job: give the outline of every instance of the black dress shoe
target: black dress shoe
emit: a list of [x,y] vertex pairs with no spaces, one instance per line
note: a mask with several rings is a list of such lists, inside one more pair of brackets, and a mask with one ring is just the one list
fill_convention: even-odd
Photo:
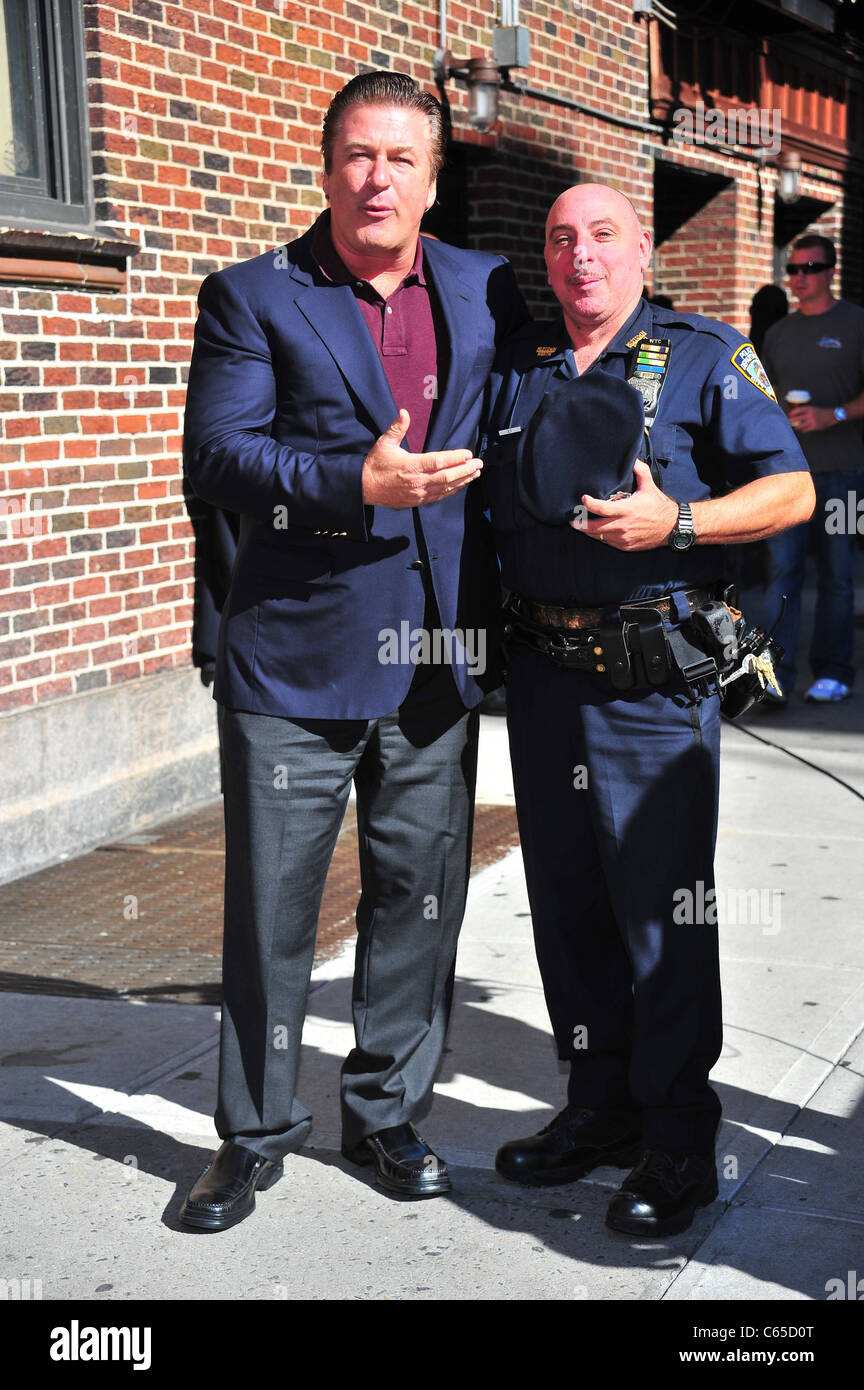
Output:
[[343,1155],[357,1164],[376,1167],[376,1183],[389,1194],[402,1197],[421,1198],[450,1193],[452,1186],[445,1163],[429,1148],[409,1122],[401,1125],[382,1130],[366,1138],[353,1149],[343,1148]]
[[593,1110],[568,1106],[534,1137],[506,1142],[498,1150],[495,1163],[497,1171],[510,1180],[527,1185],[553,1185],[577,1180],[596,1167],[604,1164],[625,1167],[636,1162],[642,1150],[640,1113],[632,1110]]
[[231,1228],[254,1211],[256,1190],[265,1191],[283,1176],[283,1162],[266,1160],[258,1154],[227,1139],[190,1191],[181,1209],[179,1219],[186,1226],[213,1231]]
[[658,1149],[648,1149],[613,1198],[607,1212],[606,1225],[617,1231],[638,1236],[665,1236],[678,1233],[689,1227],[698,1208],[709,1205],[719,1195],[715,1159],[704,1155],[677,1155]]

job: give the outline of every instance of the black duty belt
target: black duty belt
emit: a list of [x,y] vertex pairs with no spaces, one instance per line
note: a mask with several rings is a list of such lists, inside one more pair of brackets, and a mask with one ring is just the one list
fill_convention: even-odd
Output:
[[[607,677],[616,689],[649,688],[663,685],[681,673],[691,685],[710,676],[716,669],[715,662],[677,633],[677,627],[687,616],[713,598],[709,590],[693,589],[653,599],[639,600],[598,608],[572,608],[535,602],[511,592],[505,603],[505,633],[509,638],[538,651],[562,667],[596,672]],[[667,630],[667,619],[675,626]]]
[[[516,600],[518,607],[515,611],[534,625],[542,628],[574,630],[598,628],[606,616],[616,608],[622,611],[631,609],[652,608],[666,618],[674,616],[673,600],[668,597],[630,601],[617,605],[607,605],[602,608],[574,608],[537,602],[512,593],[509,600]],[[677,592],[687,601],[691,613],[712,597],[708,590],[692,589]]]

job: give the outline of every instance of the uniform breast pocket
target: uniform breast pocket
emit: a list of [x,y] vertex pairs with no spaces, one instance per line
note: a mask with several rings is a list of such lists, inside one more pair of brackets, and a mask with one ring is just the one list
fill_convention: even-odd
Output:
[[524,431],[520,428],[499,431],[493,430],[490,435],[485,449],[484,460],[488,467],[495,469],[507,470],[515,468],[519,457],[519,448],[524,436]]
[[673,464],[676,460],[676,454],[678,427],[675,423],[657,423],[651,428],[650,437],[655,457],[660,464]]
[[518,518],[521,513],[517,498],[518,484],[518,467],[520,456],[520,447],[525,437],[525,430],[516,429],[502,433],[494,431],[484,453],[486,466],[483,475],[484,489],[495,529],[501,532],[511,532],[518,528]]

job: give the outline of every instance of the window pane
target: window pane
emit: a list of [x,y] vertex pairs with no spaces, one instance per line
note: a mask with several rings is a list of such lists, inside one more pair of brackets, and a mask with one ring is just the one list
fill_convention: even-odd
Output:
[[64,104],[65,156],[64,162],[67,173],[69,201],[81,204],[85,199],[85,190],[83,182],[83,169],[84,154],[81,143],[81,109],[79,99],[83,84],[80,62],[73,21],[72,6],[64,6],[61,11],[59,36],[60,50],[59,72],[61,77]]
[[36,130],[35,58],[32,52],[28,20],[28,6],[21,0],[3,0],[0,28],[0,175],[36,178],[40,175]]

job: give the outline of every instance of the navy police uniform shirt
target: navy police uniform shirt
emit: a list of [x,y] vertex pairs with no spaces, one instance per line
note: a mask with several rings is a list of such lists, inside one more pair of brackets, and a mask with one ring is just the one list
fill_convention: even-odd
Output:
[[[580,379],[562,317],[557,324],[529,324],[510,337],[499,350],[490,384],[488,420],[484,438],[484,485],[497,540],[504,588],[535,600],[577,606],[611,606],[630,600],[656,597],[677,589],[708,586],[723,577],[723,547],[697,545],[677,553],[665,545],[646,551],[624,552],[603,544],[566,524],[541,524],[525,507],[518,482],[526,444],[531,445],[528,425],[547,391],[566,380]],[[664,492],[676,501],[692,503],[718,496],[764,476],[808,469],[801,449],[752,346],[736,330],[719,321],[654,306],[642,298],[628,321],[584,375],[608,374],[626,382],[632,371],[635,349],[644,338],[666,338],[671,344],[667,372],[651,434]],[[584,456],[574,495],[605,495],[595,484],[604,472]],[[620,426],[613,409],[607,422],[610,438]],[[570,445],[569,458],[580,458]]]

